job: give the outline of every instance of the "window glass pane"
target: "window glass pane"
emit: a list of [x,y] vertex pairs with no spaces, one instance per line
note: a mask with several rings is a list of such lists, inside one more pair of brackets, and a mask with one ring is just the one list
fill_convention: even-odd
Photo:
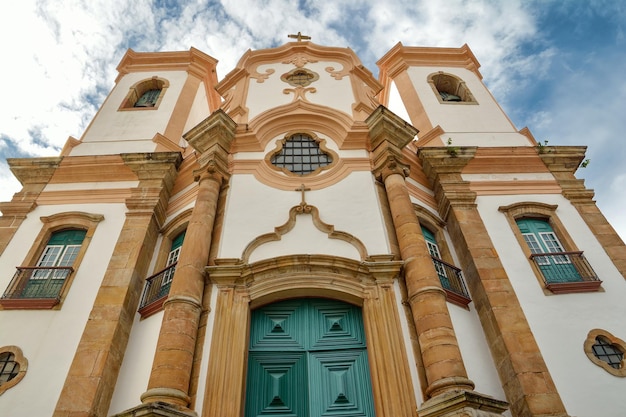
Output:
[[274,165],[299,175],[303,175],[311,173],[321,167],[329,165],[332,161],[331,155],[326,154],[319,148],[319,144],[310,136],[303,134],[296,134],[286,140],[280,152],[271,157],[270,162]]
[[17,376],[19,369],[19,364],[15,360],[15,355],[10,352],[4,352],[0,354],[0,384],[7,382]]

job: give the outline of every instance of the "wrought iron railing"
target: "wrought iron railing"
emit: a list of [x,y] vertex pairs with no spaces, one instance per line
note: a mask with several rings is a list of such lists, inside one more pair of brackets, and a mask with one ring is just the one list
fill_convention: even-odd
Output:
[[147,278],[140,304],[139,309],[140,310],[158,300],[162,299],[168,295],[171,284],[177,263],[173,263],[173,264]]
[[17,270],[12,279],[7,289],[1,299],[59,299],[65,281],[70,274],[74,271],[72,267],[17,267]]
[[434,264],[442,286],[446,290],[462,297],[469,301],[470,297],[464,282],[461,269],[458,268],[438,258],[432,257]]
[[601,282],[593,269],[584,256],[582,251],[570,251],[566,252],[540,253],[530,255],[530,257],[541,272],[546,285],[566,283],[586,282],[599,284]]

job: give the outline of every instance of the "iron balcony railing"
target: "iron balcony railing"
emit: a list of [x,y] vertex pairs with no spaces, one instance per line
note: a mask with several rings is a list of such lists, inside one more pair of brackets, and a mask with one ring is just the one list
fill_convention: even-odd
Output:
[[17,270],[12,279],[7,289],[1,299],[59,299],[64,284],[67,278],[74,271],[72,267],[16,267]]
[[177,263],[173,263],[160,271],[147,278],[139,308],[140,310],[158,300],[167,296],[169,291]]
[[597,286],[601,282],[593,269],[584,256],[582,251],[571,251],[567,252],[538,253],[530,255],[530,258],[542,273],[544,281],[546,285],[566,283],[574,283],[578,282],[597,283]]
[[458,268],[438,258],[432,257],[434,264],[442,286],[447,291],[462,297],[469,301],[470,297],[464,282],[461,269]]

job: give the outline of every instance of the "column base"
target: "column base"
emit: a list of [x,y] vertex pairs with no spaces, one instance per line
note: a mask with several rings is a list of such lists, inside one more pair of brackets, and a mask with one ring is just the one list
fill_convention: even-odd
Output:
[[164,402],[153,402],[149,403],[143,404],[133,408],[111,416],[112,417],[198,417],[197,413],[184,407],[172,405]]
[[499,416],[509,408],[509,404],[505,401],[498,400],[489,396],[472,391],[449,391],[426,400],[418,409],[418,413],[419,417],[495,417]]

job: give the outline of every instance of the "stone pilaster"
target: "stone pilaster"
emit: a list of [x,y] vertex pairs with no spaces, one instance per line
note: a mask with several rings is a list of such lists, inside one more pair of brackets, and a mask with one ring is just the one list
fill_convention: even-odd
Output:
[[586,147],[561,146],[555,147],[542,147],[539,155],[560,185],[564,196],[568,199],[577,210],[592,232],[596,237],[622,276],[626,279],[626,246],[623,241],[601,212],[593,199],[595,192],[586,188],[583,180],[575,178],[575,173],[585,155]]
[[[489,344],[494,361],[514,416],[568,416],[510,281],[495,249],[475,204],[476,195],[469,188],[469,183],[461,179],[462,168],[474,157],[475,148],[462,148],[452,156],[446,148],[421,148],[418,153],[425,172],[433,185],[440,212],[446,222],[461,261],[471,294]],[[425,404],[425,415],[429,415],[430,405]],[[484,414],[449,414],[454,415],[484,416]]]
[[102,282],[56,406],[53,417],[80,417],[103,416],[107,413],[128,340],[143,283],[158,234],[159,229],[164,219],[165,208],[181,159],[180,153],[157,153],[153,154],[122,154],[124,161],[136,174],[140,182],[126,202],[128,210],[127,216]]
[[188,226],[168,298],[164,306],[164,314],[147,391],[140,397],[143,403],[163,402],[176,407],[190,407],[189,390],[202,307],[205,279],[204,269],[208,262],[213,229],[221,187],[229,177],[227,166],[230,144],[234,138],[236,125],[223,111],[217,111],[210,116],[189,132],[185,137],[189,143],[199,154],[198,160],[201,167],[196,173],[196,179],[199,183],[198,194]]
[[418,337],[419,346],[428,386],[425,391],[428,398],[450,391],[468,391],[474,388],[473,382],[468,379],[446,302],[446,295],[441,285],[428,250],[407,189],[404,177],[408,174],[408,169],[402,162],[402,149],[417,135],[417,130],[389,111],[381,106],[365,120],[369,127],[374,171],[374,175],[384,183],[394,226],[404,266],[404,277],[407,289],[407,295]]
[[47,184],[62,160],[62,157],[48,157],[46,158],[40,158],[18,159],[11,158],[6,160],[11,170],[23,187],[21,191],[15,194],[10,202],[0,202],[0,210],[3,214],[0,218],[0,256],[29,212],[33,210],[36,206],[36,200]]

